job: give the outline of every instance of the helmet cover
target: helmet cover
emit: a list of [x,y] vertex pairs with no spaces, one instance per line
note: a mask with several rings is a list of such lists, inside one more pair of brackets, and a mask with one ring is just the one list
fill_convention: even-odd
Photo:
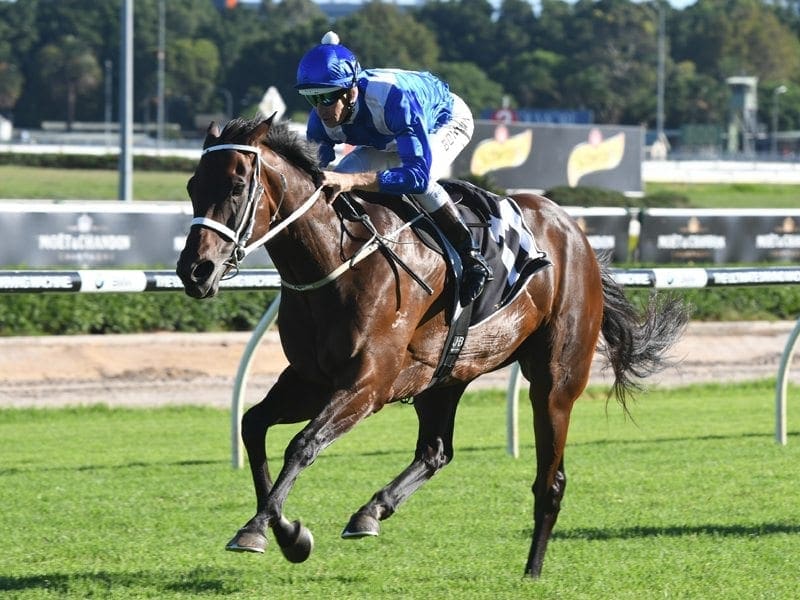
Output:
[[298,65],[295,88],[302,94],[316,94],[329,92],[333,89],[350,88],[355,85],[360,68],[356,57],[347,47],[338,44],[324,43],[316,46],[305,54]]

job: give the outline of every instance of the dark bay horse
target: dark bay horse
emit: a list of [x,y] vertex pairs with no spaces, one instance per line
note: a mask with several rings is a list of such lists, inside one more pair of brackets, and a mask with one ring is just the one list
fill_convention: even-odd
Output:
[[[592,359],[602,331],[602,348],[616,377],[613,390],[624,408],[626,395],[638,388],[639,380],[666,366],[665,351],[679,338],[689,317],[678,300],[652,301],[642,312],[633,307],[596,255],[576,222],[556,204],[535,194],[513,196],[531,230],[553,264],[529,278],[522,293],[498,313],[470,329],[466,342],[450,376],[430,387],[448,330],[447,311],[454,290],[441,255],[422,242],[394,209],[399,199],[372,194],[369,201],[355,199],[392,252],[362,250],[375,237],[364,221],[349,222],[341,217],[341,198],[328,198],[320,188],[315,149],[273,119],[231,120],[222,131],[212,122],[204,142],[204,153],[188,185],[195,217],[176,269],[189,296],[199,299],[216,295],[221,278],[238,270],[239,261],[250,251],[265,244],[283,282],[278,322],[282,344],[289,364],[262,401],[245,412],[241,430],[255,487],[256,513],[227,545],[228,550],[264,552],[270,527],[287,559],[297,562],[307,559],[314,542],[308,529],[283,517],[283,505],[297,477],[330,443],[388,403],[412,397],[419,424],[417,447],[410,465],[353,514],[342,535],[347,538],[378,535],[380,522],[453,458],[453,426],[458,403],[468,383],[480,375],[518,361],[530,385],[537,466],[534,484],[534,530],[525,573],[538,578],[565,489],[564,451],[571,409],[588,382]],[[266,431],[272,424],[308,422],[287,446],[281,471],[273,482],[266,461]],[[417,279],[426,282],[434,292],[426,291]],[[397,264],[407,264],[418,279]]]

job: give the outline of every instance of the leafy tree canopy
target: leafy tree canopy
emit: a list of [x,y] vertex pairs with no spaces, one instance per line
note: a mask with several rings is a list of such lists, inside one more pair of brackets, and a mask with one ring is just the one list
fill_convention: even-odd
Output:
[[[289,114],[308,111],[293,89],[297,61],[329,29],[335,29],[366,67],[391,66],[439,72],[470,104],[474,113],[497,108],[505,96],[517,107],[593,110],[596,122],[655,125],[660,15],[665,22],[665,125],[674,129],[688,123],[724,125],[730,94],[724,79],[735,74],[759,77],[759,121],[769,123],[774,89],[784,84],[789,90],[781,96],[780,129],[800,129],[800,0],[700,0],[679,11],[663,0],[542,0],[535,11],[527,0],[434,0],[412,8],[376,1],[365,3],[356,11],[332,20],[311,0],[263,0],[258,4],[240,2],[235,9],[218,9],[213,0],[136,0],[134,10],[134,92],[138,121],[150,119],[158,81],[159,25],[164,24],[168,97],[168,119],[192,124],[194,114],[218,110],[227,97],[236,114],[251,114],[266,89],[273,84],[287,102]],[[41,121],[54,119],[103,120],[104,111],[103,85],[108,76],[116,98],[120,37],[120,0],[18,0],[0,2],[0,110],[13,114],[18,126],[37,127]],[[67,38],[79,45],[81,59],[64,65]]]

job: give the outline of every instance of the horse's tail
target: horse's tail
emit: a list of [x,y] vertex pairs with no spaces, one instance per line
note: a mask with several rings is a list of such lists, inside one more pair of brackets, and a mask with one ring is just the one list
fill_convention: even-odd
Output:
[[601,261],[601,271],[604,305],[604,309],[601,329],[604,340],[603,350],[614,373],[614,382],[612,392],[627,412],[626,401],[629,395],[641,389],[641,380],[664,369],[671,364],[664,355],[681,336],[689,320],[689,309],[677,296],[652,294],[646,307],[640,313],[625,296],[622,286],[616,282],[609,267]]

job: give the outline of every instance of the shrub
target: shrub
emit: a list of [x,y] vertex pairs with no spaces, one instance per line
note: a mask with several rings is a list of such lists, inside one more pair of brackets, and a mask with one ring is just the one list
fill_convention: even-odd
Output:
[[[91,155],[67,154],[48,154],[0,153],[0,165],[16,165],[47,168],[117,170],[119,160],[117,154]],[[154,156],[138,155],[133,157],[134,169],[144,171],[160,171],[173,172],[178,171],[193,172],[197,164],[197,160],[172,156]]]
[[596,207],[630,207],[630,201],[625,195],[620,192],[597,187],[585,186],[572,187],[564,186],[559,186],[543,192],[545,196],[561,206]]
[[52,293],[44,294],[24,293],[0,294],[0,336],[122,333],[132,333],[162,331],[198,332],[209,331],[246,331],[254,328],[277,293],[273,291],[225,291],[211,300],[198,301],[178,292],[87,294]]
[[[253,329],[276,295],[273,291],[223,291],[216,298],[199,301],[178,292],[166,292],[135,294],[76,294],[60,293],[38,294],[28,293],[0,294],[0,336],[126,333],[167,331],[190,332],[221,331],[248,331]],[[769,290],[749,287],[663,291],[658,293],[680,294],[693,308],[692,319],[698,321],[759,320],[795,320],[800,314],[800,286],[770,286]],[[653,291],[648,289],[629,289],[625,292],[634,303],[641,305]]]
[[629,198],[620,192],[606,189],[588,186],[569,187],[565,186],[558,186],[547,191],[543,194],[561,206],[598,207],[650,208],[682,208],[690,206],[689,198],[676,192],[664,190],[638,198]]
[[682,194],[675,192],[665,190],[646,195],[640,199],[639,205],[644,208],[685,208],[690,206],[690,202],[688,197]]

